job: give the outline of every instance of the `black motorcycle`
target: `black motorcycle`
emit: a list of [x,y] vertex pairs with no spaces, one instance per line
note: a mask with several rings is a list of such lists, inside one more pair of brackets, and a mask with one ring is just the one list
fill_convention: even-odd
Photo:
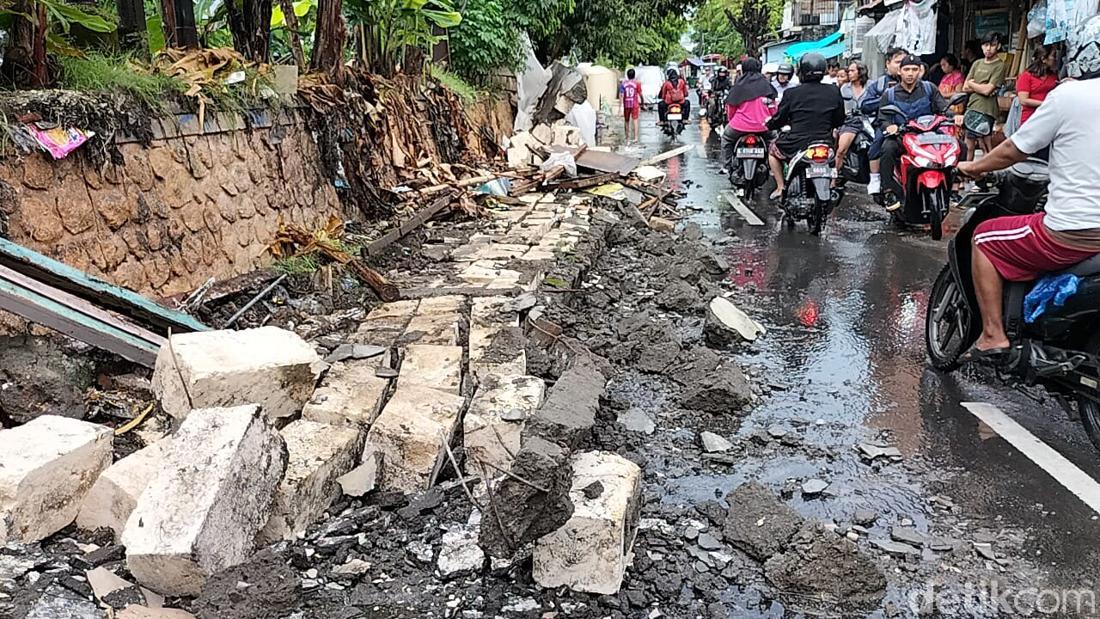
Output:
[[767,161],[767,134],[746,134],[739,138],[735,146],[734,159],[729,168],[729,178],[731,183],[737,190],[738,195],[746,202],[752,201],[756,191],[764,185],[769,177]]
[[783,219],[789,229],[794,227],[796,221],[805,220],[811,234],[819,235],[824,227],[825,221],[840,198],[840,194],[831,186],[836,175],[835,164],[835,151],[831,143],[819,142],[812,144],[789,162],[786,169],[786,188],[781,200],[781,207],[784,212]]
[[842,187],[849,182],[865,185],[870,182],[870,165],[869,150],[875,136],[875,129],[871,118],[860,113],[858,109],[851,113],[860,122],[860,130],[857,134],[842,163],[837,184]]
[[[1041,385],[1061,402],[1071,417],[1079,418],[1094,445],[1100,450],[1100,328],[1100,258],[1100,254],[1063,271],[1081,278],[1076,292],[1061,306],[1051,306],[1031,324],[1024,320],[1024,299],[1036,282],[1004,282],[1004,321],[1012,347],[999,371],[1028,385]],[[1047,182],[1046,162],[1030,159],[995,175],[996,191],[965,195],[961,204],[974,204],[964,216],[962,226],[948,245],[948,262],[934,283],[928,305],[925,333],[927,351],[932,365],[939,370],[952,371],[959,367],[961,355],[971,347],[981,334],[981,322],[971,272],[971,243],[975,229],[981,222],[997,217],[1034,213],[1045,206]]]
[[684,131],[685,121],[682,104],[677,103],[673,103],[668,105],[666,118],[666,122],[662,129],[665,134],[671,137],[675,137]]
[[728,88],[716,88],[709,94],[709,98],[705,109],[708,120],[710,126],[716,128],[724,127],[726,123],[726,117],[725,102],[728,92]]

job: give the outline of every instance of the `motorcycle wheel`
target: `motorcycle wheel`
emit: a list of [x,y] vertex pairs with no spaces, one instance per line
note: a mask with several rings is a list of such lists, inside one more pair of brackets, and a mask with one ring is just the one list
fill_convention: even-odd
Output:
[[815,198],[814,206],[809,215],[807,222],[810,234],[815,236],[819,236],[823,228],[826,215],[828,208],[827,204],[823,201]]
[[943,217],[945,201],[944,191],[941,188],[936,190],[926,193],[926,205],[929,215],[929,221],[931,228],[931,236],[933,240],[938,240],[942,239],[943,233]]
[[[1090,440],[1096,449],[1100,451],[1100,404],[1087,398],[1080,396],[1076,398],[1078,415]],[[1094,355],[1100,353],[1100,333],[1092,337],[1085,351]]]
[[925,328],[926,349],[933,367],[942,371],[953,371],[959,367],[959,358],[971,343],[969,335],[973,318],[965,300],[963,291],[954,280],[949,265],[945,265],[939,274],[933,285],[927,308]]

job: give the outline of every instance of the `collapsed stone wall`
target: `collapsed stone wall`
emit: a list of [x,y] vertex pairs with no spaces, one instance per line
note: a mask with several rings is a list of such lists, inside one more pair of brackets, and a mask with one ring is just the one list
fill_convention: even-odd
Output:
[[141,293],[163,297],[191,290],[212,276],[219,279],[245,273],[270,261],[266,249],[282,221],[311,227],[342,210],[334,187],[323,171],[317,146],[303,124],[290,115],[283,122],[247,131],[233,129],[154,139],[148,147],[135,142],[118,145],[124,157],[124,165],[107,164],[100,170],[78,154],[53,162],[40,152],[0,163],[0,212],[7,218],[8,238],[65,263]]

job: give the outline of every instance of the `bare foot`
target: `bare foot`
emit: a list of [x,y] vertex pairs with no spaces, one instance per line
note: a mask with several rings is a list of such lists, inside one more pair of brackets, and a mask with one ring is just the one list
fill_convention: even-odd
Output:
[[995,339],[989,338],[983,334],[976,342],[974,346],[981,351],[986,351],[994,349],[1004,349],[1010,347],[1010,343],[1007,337]]

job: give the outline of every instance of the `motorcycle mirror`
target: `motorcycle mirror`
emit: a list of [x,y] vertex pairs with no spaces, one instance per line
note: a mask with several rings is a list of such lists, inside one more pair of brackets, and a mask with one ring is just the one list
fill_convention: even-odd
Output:
[[952,107],[967,102],[969,98],[969,93],[957,93],[952,96],[948,102],[949,106]]

